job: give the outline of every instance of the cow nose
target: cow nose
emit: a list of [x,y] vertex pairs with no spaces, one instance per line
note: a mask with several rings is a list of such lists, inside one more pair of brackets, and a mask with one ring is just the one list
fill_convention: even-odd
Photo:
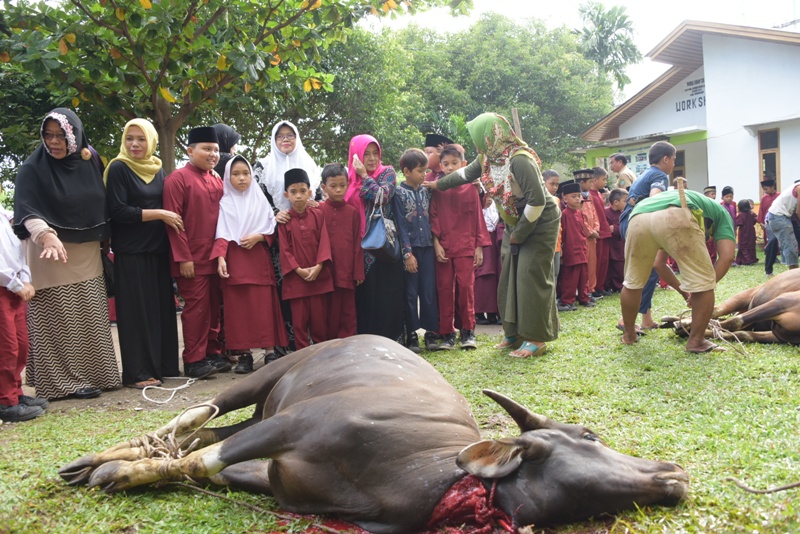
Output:
[[687,473],[677,464],[664,462],[664,465],[666,469],[663,471],[654,475],[653,480],[661,484],[665,494],[662,502],[666,504],[676,504],[687,497],[689,488],[689,478]]

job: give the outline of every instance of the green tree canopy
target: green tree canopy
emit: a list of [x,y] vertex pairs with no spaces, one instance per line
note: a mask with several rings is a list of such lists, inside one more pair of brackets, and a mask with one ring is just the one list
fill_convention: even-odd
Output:
[[177,133],[189,119],[209,112],[210,106],[236,105],[245,94],[257,99],[271,95],[270,85],[280,82],[288,85],[294,93],[333,89],[333,76],[318,69],[319,60],[330,44],[343,39],[355,22],[364,17],[447,4],[455,11],[463,11],[471,4],[470,0],[418,0],[412,3],[389,0],[232,0],[213,2],[209,0],[100,0],[96,2],[73,0],[55,6],[24,1],[6,3],[0,19],[0,62],[19,65],[61,101],[66,96],[78,111],[85,103],[98,107],[120,129],[122,123],[137,116],[149,118],[158,131],[165,170],[173,170]]
[[602,3],[591,1],[580,7],[580,14],[585,27],[575,31],[579,36],[583,53],[590,59],[596,63],[601,74],[605,76],[612,76],[620,90],[631,81],[624,71],[628,65],[639,63],[643,57],[633,41],[633,25],[623,6],[613,6],[606,11]]

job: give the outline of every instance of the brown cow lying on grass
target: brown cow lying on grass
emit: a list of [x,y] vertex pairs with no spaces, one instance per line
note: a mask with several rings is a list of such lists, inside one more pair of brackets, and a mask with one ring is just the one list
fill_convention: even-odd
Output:
[[[219,408],[219,415],[255,404],[254,417],[232,426],[198,431],[199,449],[177,460],[147,457],[153,438],[146,436],[79,459],[58,471],[69,484],[85,483],[112,492],[167,480],[181,480],[186,475],[198,480],[272,494],[283,509],[302,514],[331,514],[377,533],[413,532],[442,525],[466,516],[440,512],[453,487],[472,486],[468,491],[487,496],[481,504],[485,512],[479,519],[474,502],[470,513],[484,528],[516,528],[528,525],[578,521],[596,515],[651,504],[675,505],[688,494],[688,476],[677,464],[635,458],[609,449],[594,432],[581,425],[563,424],[534,413],[498,393],[483,391],[509,413],[521,430],[521,436],[483,441],[466,400],[429,363],[405,348],[383,337],[365,335],[313,345],[269,364],[214,398],[209,404]],[[209,405],[195,406],[154,433],[160,437],[186,437],[216,412]]]
[[[800,269],[792,269],[772,278],[758,286],[739,293],[715,307],[711,320],[734,314],[730,317],[715,323],[722,329],[720,335],[727,340],[751,341],[763,343],[773,343],[800,344]],[[691,318],[663,317],[661,328],[675,328],[677,335],[687,335],[691,322]],[[712,330],[706,330],[707,337],[712,337]]]

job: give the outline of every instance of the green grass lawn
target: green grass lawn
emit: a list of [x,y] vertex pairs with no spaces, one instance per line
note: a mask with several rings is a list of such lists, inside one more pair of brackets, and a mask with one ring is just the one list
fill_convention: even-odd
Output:
[[[759,489],[800,481],[800,431],[800,352],[797,347],[748,344],[744,355],[734,352],[687,355],[683,341],[668,330],[652,331],[635,346],[622,346],[614,326],[620,313],[618,296],[603,299],[596,308],[562,314],[562,335],[541,358],[517,361],[490,347],[499,340],[479,335],[479,350],[422,353],[469,400],[481,428],[494,437],[517,433],[515,425],[498,406],[480,393],[483,388],[494,389],[555,420],[585,424],[601,435],[608,445],[626,454],[678,462],[692,478],[689,501],[675,508],[647,508],[624,513],[613,518],[557,528],[554,532],[791,532],[800,530],[800,501],[796,490],[763,496],[747,494],[723,479],[734,476]],[[62,483],[56,472],[60,466],[88,452],[98,451],[163,424],[173,415],[162,411],[105,410],[97,411],[74,410],[0,428],[0,532],[302,532],[309,522],[298,521],[287,527],[278,527],[274,518],[180,488],[144,489],[109,496],[85,487],[71,488]],[[732,269],[717,289],[717,302],[764,281],[763,264]],[[657,290],[654,316],[678,314],[684,303],[674,291]],[[241,492],[225,493],[237,499],[275,509],[274,500]]]

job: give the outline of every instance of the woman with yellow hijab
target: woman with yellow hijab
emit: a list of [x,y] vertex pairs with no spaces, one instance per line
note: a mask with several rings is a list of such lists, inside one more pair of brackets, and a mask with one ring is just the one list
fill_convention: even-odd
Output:
[[179,232],[183,230],[183,220],[175,213],[161,208],[165,173],[162,169],[161,160],[154,155],[158,142],[158,135],[151,123],[143,119],[134,119],[125,124],[119,155],[111,160],[104,174],[107,190],[107,199],[111,222],[117,318],[122,365],[122,383],[129,387],[142,388],[161,384],[164,377],[179,375],[177,326],[176,315],[169,264],[169,247],[165,224]]

